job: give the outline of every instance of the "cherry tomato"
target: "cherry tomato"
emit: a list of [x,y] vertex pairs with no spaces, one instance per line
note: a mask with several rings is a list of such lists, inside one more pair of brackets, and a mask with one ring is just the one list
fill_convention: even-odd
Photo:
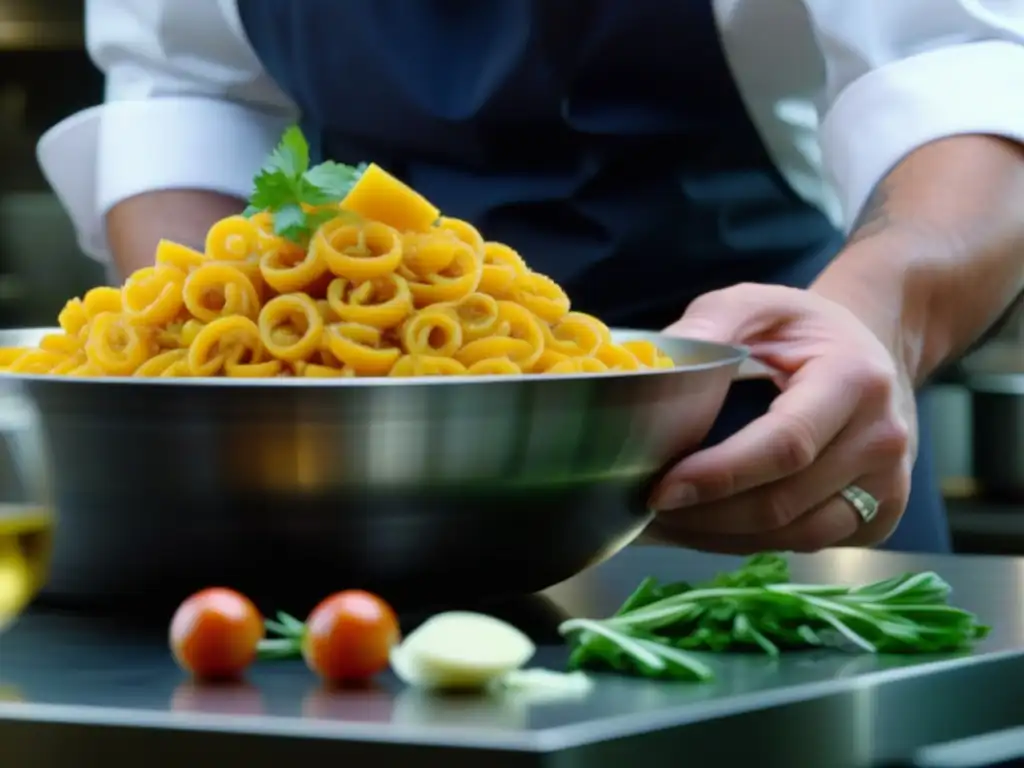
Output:
[[366,680],[388,667],[391,648],[400,640],[400,630],[395,612],[384,600],[370,593],[358,590],[350,590],[337,593],[325,599],[310,614],[306,622],[306,632],[303,642],[303,655],[309,668],[327,682],[336,684]]
[[255,605],[245,596],[227,588],[209,588],[201,591],[186,599],[175,612],[170,628],[170,644],[175,660],[185,670],[201,679],[229,679],[239,677],[256,657],[258,643],[264,636],[263,620]]

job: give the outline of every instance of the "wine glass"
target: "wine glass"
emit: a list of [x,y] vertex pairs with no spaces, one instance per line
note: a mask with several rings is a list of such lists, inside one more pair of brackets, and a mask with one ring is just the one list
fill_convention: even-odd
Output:
[[17,385],[10,381],[0,382],[0,514],[0,633],[14,621],[44,586],[48,575],[55,517],[49,499],[45,457],[41,444],[41,434],[35,410],[19,392]]

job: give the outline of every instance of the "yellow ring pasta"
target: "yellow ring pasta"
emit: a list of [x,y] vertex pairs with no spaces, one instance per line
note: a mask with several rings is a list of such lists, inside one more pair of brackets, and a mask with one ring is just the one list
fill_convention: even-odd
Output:
[[622,343],[621,347],[634,355],[642,366],[651,367],[656,367],[660,352],[652,342],[645,340],[630,340]]
[[125,314],[134,322],[155,325],[170,323],[178,316],[184,305],[183,290],[186,275],[175,267],[162,265],[139,269],[127,279],[121,292],[122,302]]
[[253,321],[243,316],[230,316],[216,319],[201,329],[189,347],[187,361],[190,375],[198,377],[214,376],[230,365],[258,363],[261,361],[262,349],[261,331]]
[[260,301],[255,288],[244,272],[235,265],[221,262],[204,264],[190,273],[184,282],[183,299],[185,306],[193,317],[205,323],[227,316],[240,315],[252,319],[256,317],[260,308]]
[[150,353],[142,330],[129,322],[125,322],[123,314],[112,312],[101,312],[91,320],[85,348],[87,361],[90,365],[108,375],[121,376],[130,375],[149,358]]
[[438,303],[455,301],[475,292],[479,284],[482,272],[482,264],[472,249],[461,241],[451,239],[446,245],[451,249],[453,257],[449,265],[443,270],[426,276],[418,280],[410,280],[409,285],[415,307],[421,308]]
[[5,368],[24,353],[29,351],[33,348],[19,347],[11,347],[7,348],[0,348],[0,368]]
[[527,267],[519,254],[507,245],[494,242],[486,242],[483,247],[484,260],[479,287],[479,291],[497,298],[511,298],[513,294],[513,286],[518,276],[525,276],[528,272]]
[[337,367],[312,363],[308,363],[303,365],[301,372],[302,376],[308,378],[351,378],[356,375],[353,369],[342,367]]
[[605,343],[600,346],[595,353],[594,357],[611,370],[634,371],[641,369],[641,364],[635,355],[622,345],[611,343]]
[[249,219],[259,232],[270,236],[274,236],[274,225],[273,216],[270,211],[261,211],[251,215]]
[[206,260],[204,254],[180,244],[167,240],[161,240],[158,244],[155,257],[156,265],[175,267],[185,274],[202,265]]
[[255,363],[233,363],[228,360],[225,364],[225,372],[228,377],[237,378],[267,378],[279,376],[283,368],[282,362],[278,360],[271,360]]
[[182,323],[172,323],[167,326],[160,337],[160,341],[170,348],[186,348],[190,346],[199,332],[203,328],[205,324],[195,319],[190,319]]
[[438,356],[451,358],[462,346],[463,338],[462,327],[455,313],[444,307],[429,307],[417,312],[405,322],[401,330],[401,339],[403,347],[408,354]]
[[401,350],[394,347],[382,347],[382,335],[380,330],[371,326],[354,323],[338,323],[327,326],[325,333],[325,345],[331,354],[358,375],[382,376],[387,374],[401,355]]
[[467,222],[459,219],[448,217],[441,217],[436,225],[438,230],[452,234],[460,241],[470,247],[479,260],[484,260],[484,240],[477,229]]
[[320,227],[314,237],[309,251],[324,262],[333,275],[357,282],[385,276],[395,271],[402,262],[402,237],[394,228],[377,222],[367,222],[359,224],[351,224],[340,218]]
[[324,275],[328,270],[328,265],[320,250],[312,249],[304,252],[301,248],[283,246],[266,251],[259,259],[259,270],[264,282],[280,293],[289,293],[304,290]]
[[240,272],[248,278],[254,289],[258,300],[261,302],[266,292],[266,283],[261,268],[260,257],[253,256],[241,261],[207,261],[206,264],[221,264]]
[[653,367],[657,369],[671,369],[675,367],[675,361],[667,355],[659,354],[655,364]]
[[553,366],[565,360],[570,359],[568,355],[553,350],[546,347],[545,349],[535,362],[529,372],[538,373],[545,373]]
[[314,300],[305,294],[294,293],[279,296],[268,302],[260,312],[258,324],[260,338],[265,349],[276,358],[287,361],[307,360],[319,349],[324,332],[325,325]]
[[54,333],[44,335],[39,342],[39,348],[43,350],[55,352],[68,356],[75,355],[83,351],[83,343],[81,338],[76,335]]
[[150,378],[161,377],[167,369],[187,358],[189,353],[189,349],[171,349],[158,354],[150,358],[136,369],[133,375],[136,377],[145,377]]
[[391,274],[355,285],[342,278],[336,278],[329,285],[327,291],[327,303],[332,313],[341,321],[369,325],[382,330],[399,326],[413,312],[413,302],[408,282],[398,274]]
[[208,230],[202,252],[164,239],[157,244],[154,263],[131,274],[120,288],[101,286],[67,302],[58,315],[59,331],[45,334],[34,348],[0,349],[0,370],[9,375],[47,375],[77,377],[198,378],[213,376],[240,378],[298,377],[340,380],[353,377],[486,376],[590,374],[672,368],[673,361],[648,340],[613,342],[609,329],[598,318],[573,310],[566,292],[548,276],[532,271],[512,245],[487,240],[472,222],[443,214],[428,200],[377,165],[366,166],[342,201],[300,202],[308,225],[288,227],[287,237],[276,232],[282,208],[223,218]]
[[69,375],[75,370],[82,366],[86,361],[84,353],[79,353],[74,355],[68,356],[51,367],[46,373],[50,375]]
[[83,302],[79,299],[75,298],[68,301],[58,315],[58,324],[63,331],[69,335],[75,336],[81,333],[85,328],[89,321],[89,316],[85,309]]
[[465,367],[457,361],[449,357],[433,355],[416,355],[415,369],[417,376],[436,376],[461,375],[466,373]]
[[534,354],[535,350],[529,342],[519,339],[506,336],[490,336],[470,342],[462,347],[455,355],[455,359],[468,368],[483,360],[499,358],[505,358],[514,362],[527,359]]
[[88,362],[85,362],[80,365],[70,370],[66,375],[79,378],[94,377],[101,377],[107,375],[103,370]]
[[528,343],[530,348],[530,352],[510,358],[524,369],[529,369],[533,366],[543,353],[545,348],[545,337],[542,322],[525,307],[510,301],[498,301],[499,322],[507,325],[509,337]]
[[191,376],[187,358],[186,358],[171,364],[160,373],[159,378],[187,378]]
[[452,358],[432,355],[422,355],[412,354],[405,355],[398,359],[392,367],[389,375],[393,377],[411,377],[434,376],[465,375],[468,371],[462,364]]
[[599,320],[583,313],[570,312],[554,325],[545,324],[542,328],[544,332],[546,347],[571,357],[593,355],[601,345],[611,341],[610,331]]
[[599,373],[608,371],[608,367],[598,359],[590,357],[577,357],[573,358],[568,358],[555,364],[545,371],[549,374]]
[[207,235],[205,245],[205,255],[207,259],[215,261],[242,261],[253,255],[258,255],[257,245],[259,238],[259,229],[253,221],[240,215],[228,217],[217,222],[210,229]]
[[465,342],[471,341],[491,335],[504,336],[509,334],[510,328],[507,322],[502,320],[497,300],[491,296],[484,293],[474,292],[454,302],[442,306],[451,307],[462,328],[462,336]]
[[403,236],[403,246],[402,263],[398,270],[410,279],[418,279],[447,269],[455,258],[455,250],[451,246],[452,242],[458,239],[451,235],[442,238],[436,232],[427,234],[407,231]]
[[30,374],[46,374],[66,360],[67,356],[57,352],[41,349],[30,349],[25,351],[11,362],[6,368],[7,372]]
[[522,368],[507,358],[491,358],[479,360],[468,368],[467,373],[471,375],[518,375],[523,372]]
[[102,313],[121,313],[123,306],[121,290],[111,287],[102,286],[89,290],[82,299],[82,305],[87,319],[92,320]]
[[512,287],[512,296],[515,301],[531,311],[545,322],[554,324],[559,322],[569,313],[570,305],[569,299],[561,287],[550,278],[535,272],[515,276]]

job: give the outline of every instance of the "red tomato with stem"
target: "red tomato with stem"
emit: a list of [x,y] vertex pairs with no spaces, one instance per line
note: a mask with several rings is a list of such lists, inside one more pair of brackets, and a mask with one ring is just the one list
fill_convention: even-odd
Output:
[[236,591],[224,588],[209,588],[192,595],[181,604],[175,613],[170,626],[170,644],[174,658],[183,669],[198,678],[210,680],[238,678],[256,658],[258,644],[264,636],[264,625],[262,617],[255,605],[247,598]]
[[323,600],[308,616],[302,647],[303,655],[308,667],[328,683],[337,684],[367,680],[388,667],[390,651],[400,640],[400,631],[397,617],[391,606],[379,597],[361,590],[350,590],[337,593]]

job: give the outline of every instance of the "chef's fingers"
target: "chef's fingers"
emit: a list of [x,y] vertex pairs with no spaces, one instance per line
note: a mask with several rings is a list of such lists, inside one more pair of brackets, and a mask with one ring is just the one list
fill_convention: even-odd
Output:
[[663,477],[652,496],[651,505],[656,510],[671,510],[721,499],[760,487],[805,470],[812,464],[853,417],[861,401],[857,388],[845,385],[842,372],[834,358],[824,357],[809,361],[792,376],[785,391],[774,400],[768,412],[722,442],[685,458]]
[[768,551],[797,552],[815,552],[848,539],[854,535],[861,524],[861,520],[851,505],[839,496],[804,514],[788,526],[758,533],[730,534],[713,533],[680,528],[669,522],[659,521],[657,530],[659,538],[688,548],[717,553],[745,555]]
[[[711,534],[742,535],[762,533],[786,527],[803,515],[834,497],[859,477],[878,474],[875,484],[886,494],[878,498],[885,500],[903,495],[905,491],[903,478],[906,441],[902,431],[885,427],[887,422],[877,422],[864,427],[855,422],[845,429],[810,466],[802,471],[779,480],[723,499],[661,513],[666,523],[678,529]],[[881,480],[894,474],[891,480]]]

